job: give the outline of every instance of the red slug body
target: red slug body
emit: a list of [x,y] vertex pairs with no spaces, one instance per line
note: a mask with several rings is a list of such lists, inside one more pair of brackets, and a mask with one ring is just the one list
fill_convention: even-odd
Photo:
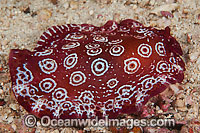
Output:
[[97,27],[87,24],[70,24],[59,26],[54,26],[50,28],[41,36],[37,46],[34,51],[13,49],[10,53],[9,62],[12,84],[12,89],[18,102],[29,112],[39,117],[46,115],[52,118],[80,118],[103,117],[107,115],[111,118],[115,118],[120,114],[131,114],[139,111],[141,107],[152,97],[165,90],[170,84],[179,83],[183,80],[185,67],[183,60],[179,57],[183,54],[179,44],[170,34],[170,30],[168,27],[161,31],[151,27],[145,27],[137,21],[128,19],[117,23],[113,21],[108,21],[103,27]]

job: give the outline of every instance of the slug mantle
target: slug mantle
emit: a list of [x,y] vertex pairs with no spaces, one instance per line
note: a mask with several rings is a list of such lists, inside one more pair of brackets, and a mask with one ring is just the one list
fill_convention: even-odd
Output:
[[127,19],[118,23],[114,21],[108,21],[105,25],[98,27],[88,24],[69,24],[58,26],[53,26],[41,35],[38,45],[33,51],[26,50],[12,49],[9,58],[9,64],[12,83],[12,89],[17,100],[28,112],[40,117],[46,115],[52,118],[80,118],[103,117],[107,115],[111,118],[115,118],[120,114],[130,114],[140,111],[142,106],[152,97],[165,90],[169,85],[182,82],[184,76],[185,66],[183,60],[179,57],[183,54],[179,43],[171,36],[169,26],[162,30],[158,30],[151,27],[146,27],[134,20]]

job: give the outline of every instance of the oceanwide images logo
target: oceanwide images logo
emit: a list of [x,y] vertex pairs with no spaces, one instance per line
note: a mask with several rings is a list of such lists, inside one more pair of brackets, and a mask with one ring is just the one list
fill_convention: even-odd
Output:
[[109,119],[106,115],[104,119],[98,119],[98,117],[96,117],[93,119],[50,119],[50,117],[48,116],[43,116],[40,121],[37,121],[36,117],[33,115],[26,115],[24,119],[24,123],[26,126],[31,128],[36,126],[39,122],[43,127],[50,127],[48,126],[55,127],[70,127],[74,126],[77,127],[81,126],[100,127],[109,127],[113,126],[118,127],[128,127],[126,128],[131,129],[134,127],[143,126],[141,127],[150,126],[154,127],[158,126],[160,127],[164,126],[168,126],[172,127],[175,126],[175,120],[173,119],[133,119]]

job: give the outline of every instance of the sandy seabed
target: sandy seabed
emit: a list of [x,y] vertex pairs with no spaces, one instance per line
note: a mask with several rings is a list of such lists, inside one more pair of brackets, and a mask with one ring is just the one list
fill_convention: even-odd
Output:
[[[167,26],[171,28],[171,33],[181,45],[183,52],[183,59],[186,65],[185,78],[182,84],[170,86],[172,90],[178,90],[170,99],[170,105],[168,110],[164,113],[159,107],[155,109],[157,114],[165,114],[172,113],[178,125],[174,129],[165,127],[162,128],[156,127],[135,128],[131,130],[124,129],[120,129],[121,132],[168,132],[200,132],[200,115],[199,111],[200,89],[200,12],[200,0],[87,0],[81,0],[77,1],[69,0],[25,0],[21,1],[17,0],[0,0],[0,132],[53,132],[55,133],[60,132],[64,133],[73,132],[84,132],[88,131],[95,132],[114,132],[117,130],[113,128],[90,128],[86,127],[82,129],[74,128],[44,128],[39,124],[34,128],[29,128],[24,125],[23,121],[24,117],[27,113],[22,106],[18,105],[11,90],[11,83],[8,64],[9,53],[10,49],[26,49],[33,50],[41,34],[48,28],[54,25],[59,25],[71,23],[76,24],[88,23],[96,26],[100,26],[104,24],[109,20],[114,20],[118,22],[124,19],[133,19],[138,21],[147,26],[152,26],[162,30]],[[164,13],[160,11],[162,11],[167,11]]]

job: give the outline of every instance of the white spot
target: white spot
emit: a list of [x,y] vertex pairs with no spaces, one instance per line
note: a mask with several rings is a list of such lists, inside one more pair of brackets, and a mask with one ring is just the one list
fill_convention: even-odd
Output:
[[115,45],[111,47],[109,51],[111,55],[116,56],[121,56],[119,55],[123,54],[124,50],[124,47],[121,45]]
[[104,104],[104,108],[102,110],[104,111],[104,115],[105,115],[105,111],[108,111],[113,110],[114,106],[114,100],[112,99],[107,100]]
[[52,100],[54,100],[56,102],[61,102],[66,100],[66,98],[68,98],[67,94],[67,90],[63,88],[57,88],[57,90],[56,88],[52,94]]
[[152,49],[150,45],[146,44],[143,43],[142,45],[141,43],[137,50],[138,53],[141,57],[148,58],[150,57],[152,53]]
[[116,87],[119,81],[115,78],[114,78],[112,79],[111,79],[107,82],[107,86],[112,89],[112,88]]
[[47,93],[51,92],[56,86],[57,85],[55,81],[53,79],[49,78],[47,78],[43,79],[41,82],[40,80],[39,86],[41,90]]
[[26,71],[20,70],[20,67],[17,67],[18,74],[17,72],[16,76],[17,75],[16,83],[18,87],[19,84],[25,85],[23,84],[28,83],[32,81],[34,77],[33,77],[32,73],[26,66],[26,64],[23,64],[23,69]]
[[176,64],[176,60],[175,57],[170,57],[169,60],[170,63],[175,64]]
[[57,28],[62,34],[63,32],[60,28],[59,26],[55,26],[56,30]]
[[160,73],[166,72],[170,72],[170,64],[168,62],[164,61],[162,61],[162,60],[158,62],[156,67],[156,71]]
[[52,35],[49,30],[45,32],[51,36],[52,36]]
[[133,58],[131,58],[124,60],[124,66],[125,64],[124,69],[124,71],[129,74],[133,74],[133,73],[137,72],[141,65],[139,59],[135,58],[131,57]]
[[72,103],[70,101],[66,101],[62,103],[61,104],[60,106],[62,107],[63,111],[71,110],[72,107],[74,107]]
[[57,64],[55,60],[48,58],[47,59],[43,59],[43,60],[38,62],[40,68],[44,73],[49,74],[50,74],[56,71],[57,69]]
[[96,35],[92,38],[96,41],[101,42],[108,42],[108,38],[106,37],[104,37],[100,35]]
[[41,39],[38,41],[45,42],[45,40]]
[[36,56],[44,56],[52,54],[53,50],[51,49],[47,49],[41,52],[37,52],[33,55]]
[[162,42],[158,42],[157,44],[156,42],[155,49],[156,51],[159,56],[165,56],[166,54],[165,48],[163,43]]
[[118,44],[123,42],[123,40],[121,39],[115,39],[117,40],[113,40],[107,43],[111,44]]
[[75,53],[73,53],[69,55],[64,59],[64,64],[63,64],[66,69],[70,69],[74,67],[76,64],[78,60],[77,54]]
[[46,39],[48,39],[43,33],[42,36],[43,37]]
[[93,74],[97,76],[101,76],[104,75],[104,74],[108,69],[109,68],[108,63],[105,59],[101,58],[98,58],[94,60],[91,65],[91,69]]
[[65,40],[74,41],[78,41],[82,39],[85,39],[86,37],[86,35],[82,34],[74,33],[70,33],[66,35]]
[[86,25],[88,26],[83,26],[81,27],[81,31],[90,32],[88,31],[93,31],[94,27],[92,26],[90,26]]
[[90,56],[94,56],[98,55],[102,53],[102,49],[100,48],[95,48],[87,50],[87,54]]
[[56,32],[56,31],[53,26],[52,28],[50,28],[55,34]]
[[[37,91],[38,93],[38,88],[32,85],[31,84],[29,88],[28,91],[29,89],[28,93],[29,97],[39,97],[36,93]],[[39,96],[41,97],[43,96]]]
[[78,42],[70,42],[68,43],[63,45],[62,48],[63,49],[69,49],[74,48],[80,46],[80,43]]
[[100,46],[100,44],[95,44],[97,43],[93,44],[88,44],[84,46],[88,49],[90,49],[99,48]]
[[72,73],[70,77],[70,82],[69,83],[74,86],[77,86],[82,84],[86,82],[86,77],[84,73],[80,71],[76,71]]

